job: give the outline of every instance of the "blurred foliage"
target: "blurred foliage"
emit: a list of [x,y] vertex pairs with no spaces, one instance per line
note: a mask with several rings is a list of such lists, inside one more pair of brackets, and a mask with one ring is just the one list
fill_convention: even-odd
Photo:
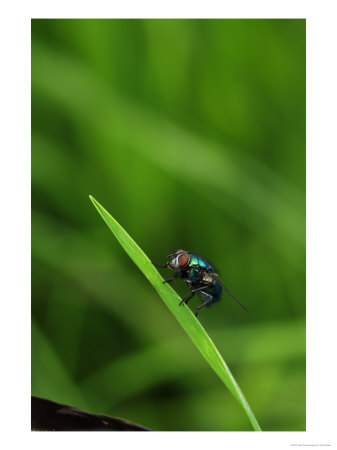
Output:
[[[89,194],[105,205],[155,262],[162,263],[171,251],[182,247],[212,260],[226,285],[253,313],[247,314],[225,293],[221,302],[201,312],[199,318],[225,358],[264,430],[305,430],[305,20],[281,20],[32,20],[32,394],[92,411],[123,417],[157,430],[251,430],[251,426],[244,412],[194,347],[151,286],[119,246],[90,203]],[[187,287],[177,280],[173,285],[181,295],[187,292]],[[190,306],[194,309],[199,302],[193,298]]]

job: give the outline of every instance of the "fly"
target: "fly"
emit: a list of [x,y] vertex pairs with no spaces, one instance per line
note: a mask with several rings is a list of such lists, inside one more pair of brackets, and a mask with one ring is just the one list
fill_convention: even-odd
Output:
[[180,249],[167,256],[169,259],[165,265],[154,265],[161,268],[169,268],[175,270],[174,275],[162,283],[169,283],[180,277],[190,288],[189,294],[184,297],[179,304],[180,307],[183,303],[187,304],[190,299],[196,294],[198,294],[202,302],[196,309],[195,313],[196,317],[203,306],[210,306],[220,300],[222,295],[222,289],[226,291],[242,308],[249,312],[247,308],[226,288],[218,278],[215,267],[205,259],[201,257],[184,250]]

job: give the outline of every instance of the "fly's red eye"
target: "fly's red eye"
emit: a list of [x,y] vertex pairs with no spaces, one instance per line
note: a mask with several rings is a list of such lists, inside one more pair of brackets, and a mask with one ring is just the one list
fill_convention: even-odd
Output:
[[183,254],[179,255],[178,260],[179,267],[183,267],[188,264],[189,260],[189,256],[188,253],[181,253]]

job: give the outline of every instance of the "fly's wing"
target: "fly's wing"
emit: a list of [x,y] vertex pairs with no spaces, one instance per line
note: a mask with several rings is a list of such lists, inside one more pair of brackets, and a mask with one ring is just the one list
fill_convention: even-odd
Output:
[[207,273],[206,277],[215,281],[236,301],[239,305],[249,313],[250,311],[238,300],[218,278],[218,274],[216,273]]

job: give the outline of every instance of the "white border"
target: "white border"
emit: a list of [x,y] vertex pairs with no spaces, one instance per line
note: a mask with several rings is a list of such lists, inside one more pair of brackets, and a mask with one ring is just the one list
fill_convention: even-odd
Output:
[[[306,0],[278,1],[194,1],[172,0],[168,2],[140,1],[114,2],[110,1],[80,2],[59,0],[55,3],[42,1],[8,2],[1,10],[1,119],[1,154],[0,177],[2,198],[1,241],[1,269],[3,293],[1,297],[1,360],[0,447],[4,449],[110,449],[156,449],[222,447],[229,450],[258,449],[287,449],[293,444],[308,446],[330,444],[332,449],[336,447],[336,358],[336,264],[337,244],[336,177],[337,161],[336,154],[337,94],[336,89],[337,71],[336,56],[337,52],[336,1],[322,0],[315,2]],[[281,432],[147,433],[30,433],[30,169],[30,18],[57,18],[68,17],[193,18],[197,17],[250,18],[307,18],[307,342],[307,432]]]

